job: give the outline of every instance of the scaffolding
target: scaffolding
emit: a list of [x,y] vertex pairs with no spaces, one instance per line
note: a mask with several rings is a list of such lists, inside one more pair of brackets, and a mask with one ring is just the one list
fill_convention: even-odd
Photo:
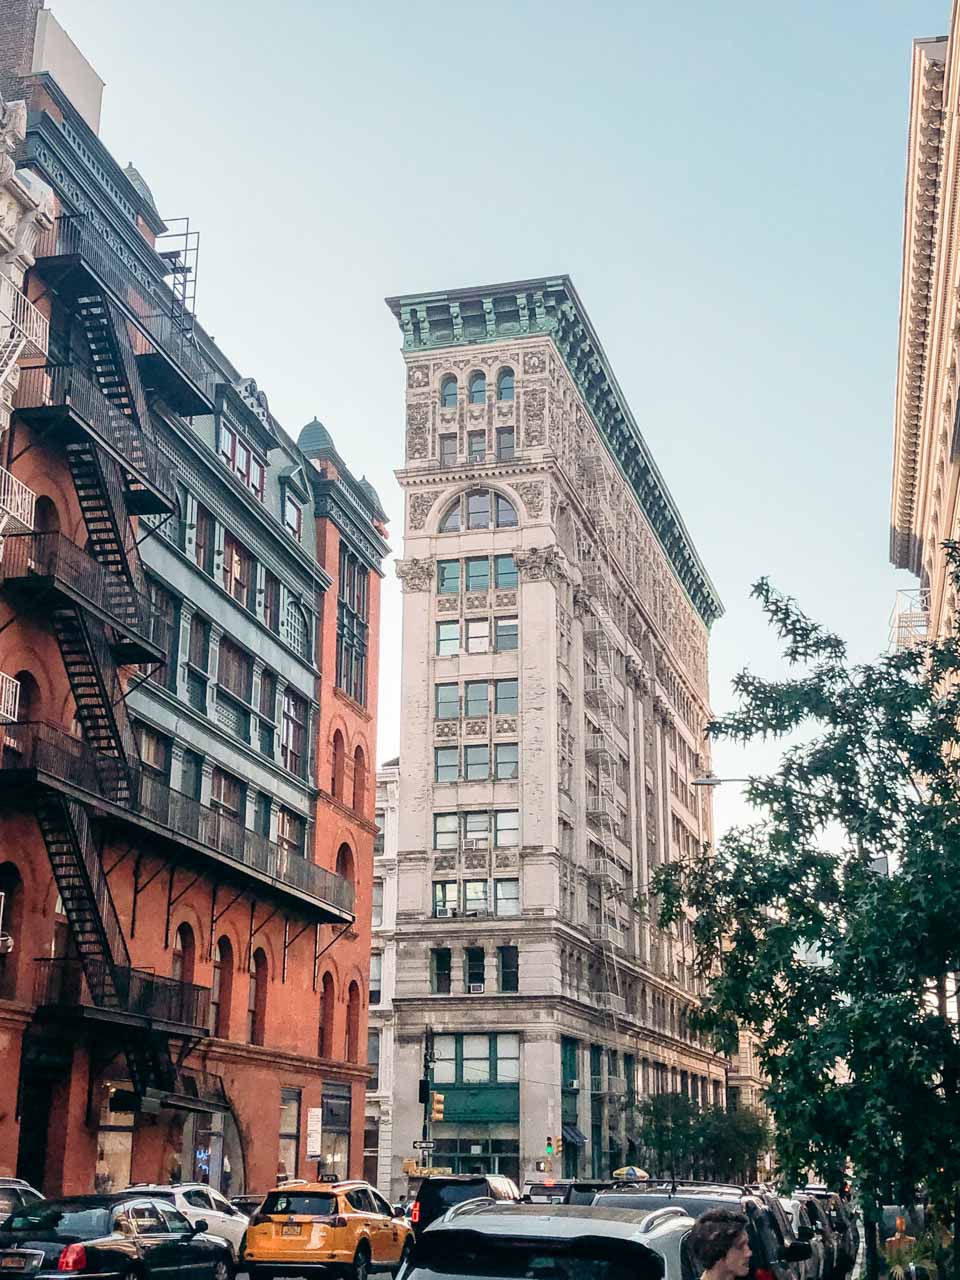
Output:
[[891,652],[900,652],[912,649],[926,642],[928,638],[929,622],[929,589],[918,588],[898,591],[890,621],[890,636],[889,645]]

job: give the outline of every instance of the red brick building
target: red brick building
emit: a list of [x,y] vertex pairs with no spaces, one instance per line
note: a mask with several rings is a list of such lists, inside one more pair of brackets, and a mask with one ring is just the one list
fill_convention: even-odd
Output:
[[379,571],[386,544],[377,497],[333,456],[316,465],[283,433],[258,385],[235,369],[192,315],[197,243],[187,228],[166,228],[138,171],[119,167],[98,139],[99,82],[75,49],[63,63],[64,39],[39,0],[0,0],[0,196],[8,210],[0,236],[0,424],[0,1166],[0,1174],[19,1173],[49,1194],[116,1187],[135,1181],[201,1178],[232,1194],[317,1169],[307,1141],[309,1112],[322,1115],[321,1167],[344,1175],[362,1170],[371,871]]

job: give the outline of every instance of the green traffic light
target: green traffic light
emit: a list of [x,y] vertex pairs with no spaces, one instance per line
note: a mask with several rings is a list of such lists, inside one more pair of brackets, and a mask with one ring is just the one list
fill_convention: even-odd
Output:
[[547,1156],[552,1156],[554,1152],[554,1148],[552,1138],[548,1136],[546,1140],[545,1149]]

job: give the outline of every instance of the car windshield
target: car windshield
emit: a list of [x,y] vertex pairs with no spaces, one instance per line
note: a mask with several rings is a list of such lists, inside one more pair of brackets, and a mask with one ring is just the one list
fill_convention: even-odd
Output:
[[334,1216],[337,1211],[337,1196],[327,1193],[298,1193],[275,1191],[267,1195],[260,1210],[264,1214],[281,1214],[319,1216]]
[[432,1212],[439,1208],[444,1210],[465,1201],[489,1195],[486,1181],[481,1178],[477,1179],[463,1182],[426,1183],[421,1186],[418,1197],[422,1208],[426,1207]]
[[47,1200],[36,1202],[13,1212],[2,1225],[6,1232],[29,1233],[78,1241],[95,1239],[110,1234],[110,1209],[106,1206],[74,1201]]
[[474,1280],[662,1280],[663,1260],[643,1245],[599,1236],[580,1237],[574,1240],[546,1240],[512,1239],[465,1231],[437,1231],[425,1233],[416,1248],[406,1280],[449,1280],[453,1277],[470,1277]]

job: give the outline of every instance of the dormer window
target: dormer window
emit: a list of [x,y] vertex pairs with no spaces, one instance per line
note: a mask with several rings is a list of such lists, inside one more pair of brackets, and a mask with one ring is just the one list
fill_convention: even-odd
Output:
[[286,529],[299,543],[302,533],[302,508],[291,494],[287,493],[284,500],[284,524]]
[[225,423],[220,423],[218,453],[222,460],[246,487],[252,491],[259,500],[263,501],[266,469],[266,462],[243,437]]

